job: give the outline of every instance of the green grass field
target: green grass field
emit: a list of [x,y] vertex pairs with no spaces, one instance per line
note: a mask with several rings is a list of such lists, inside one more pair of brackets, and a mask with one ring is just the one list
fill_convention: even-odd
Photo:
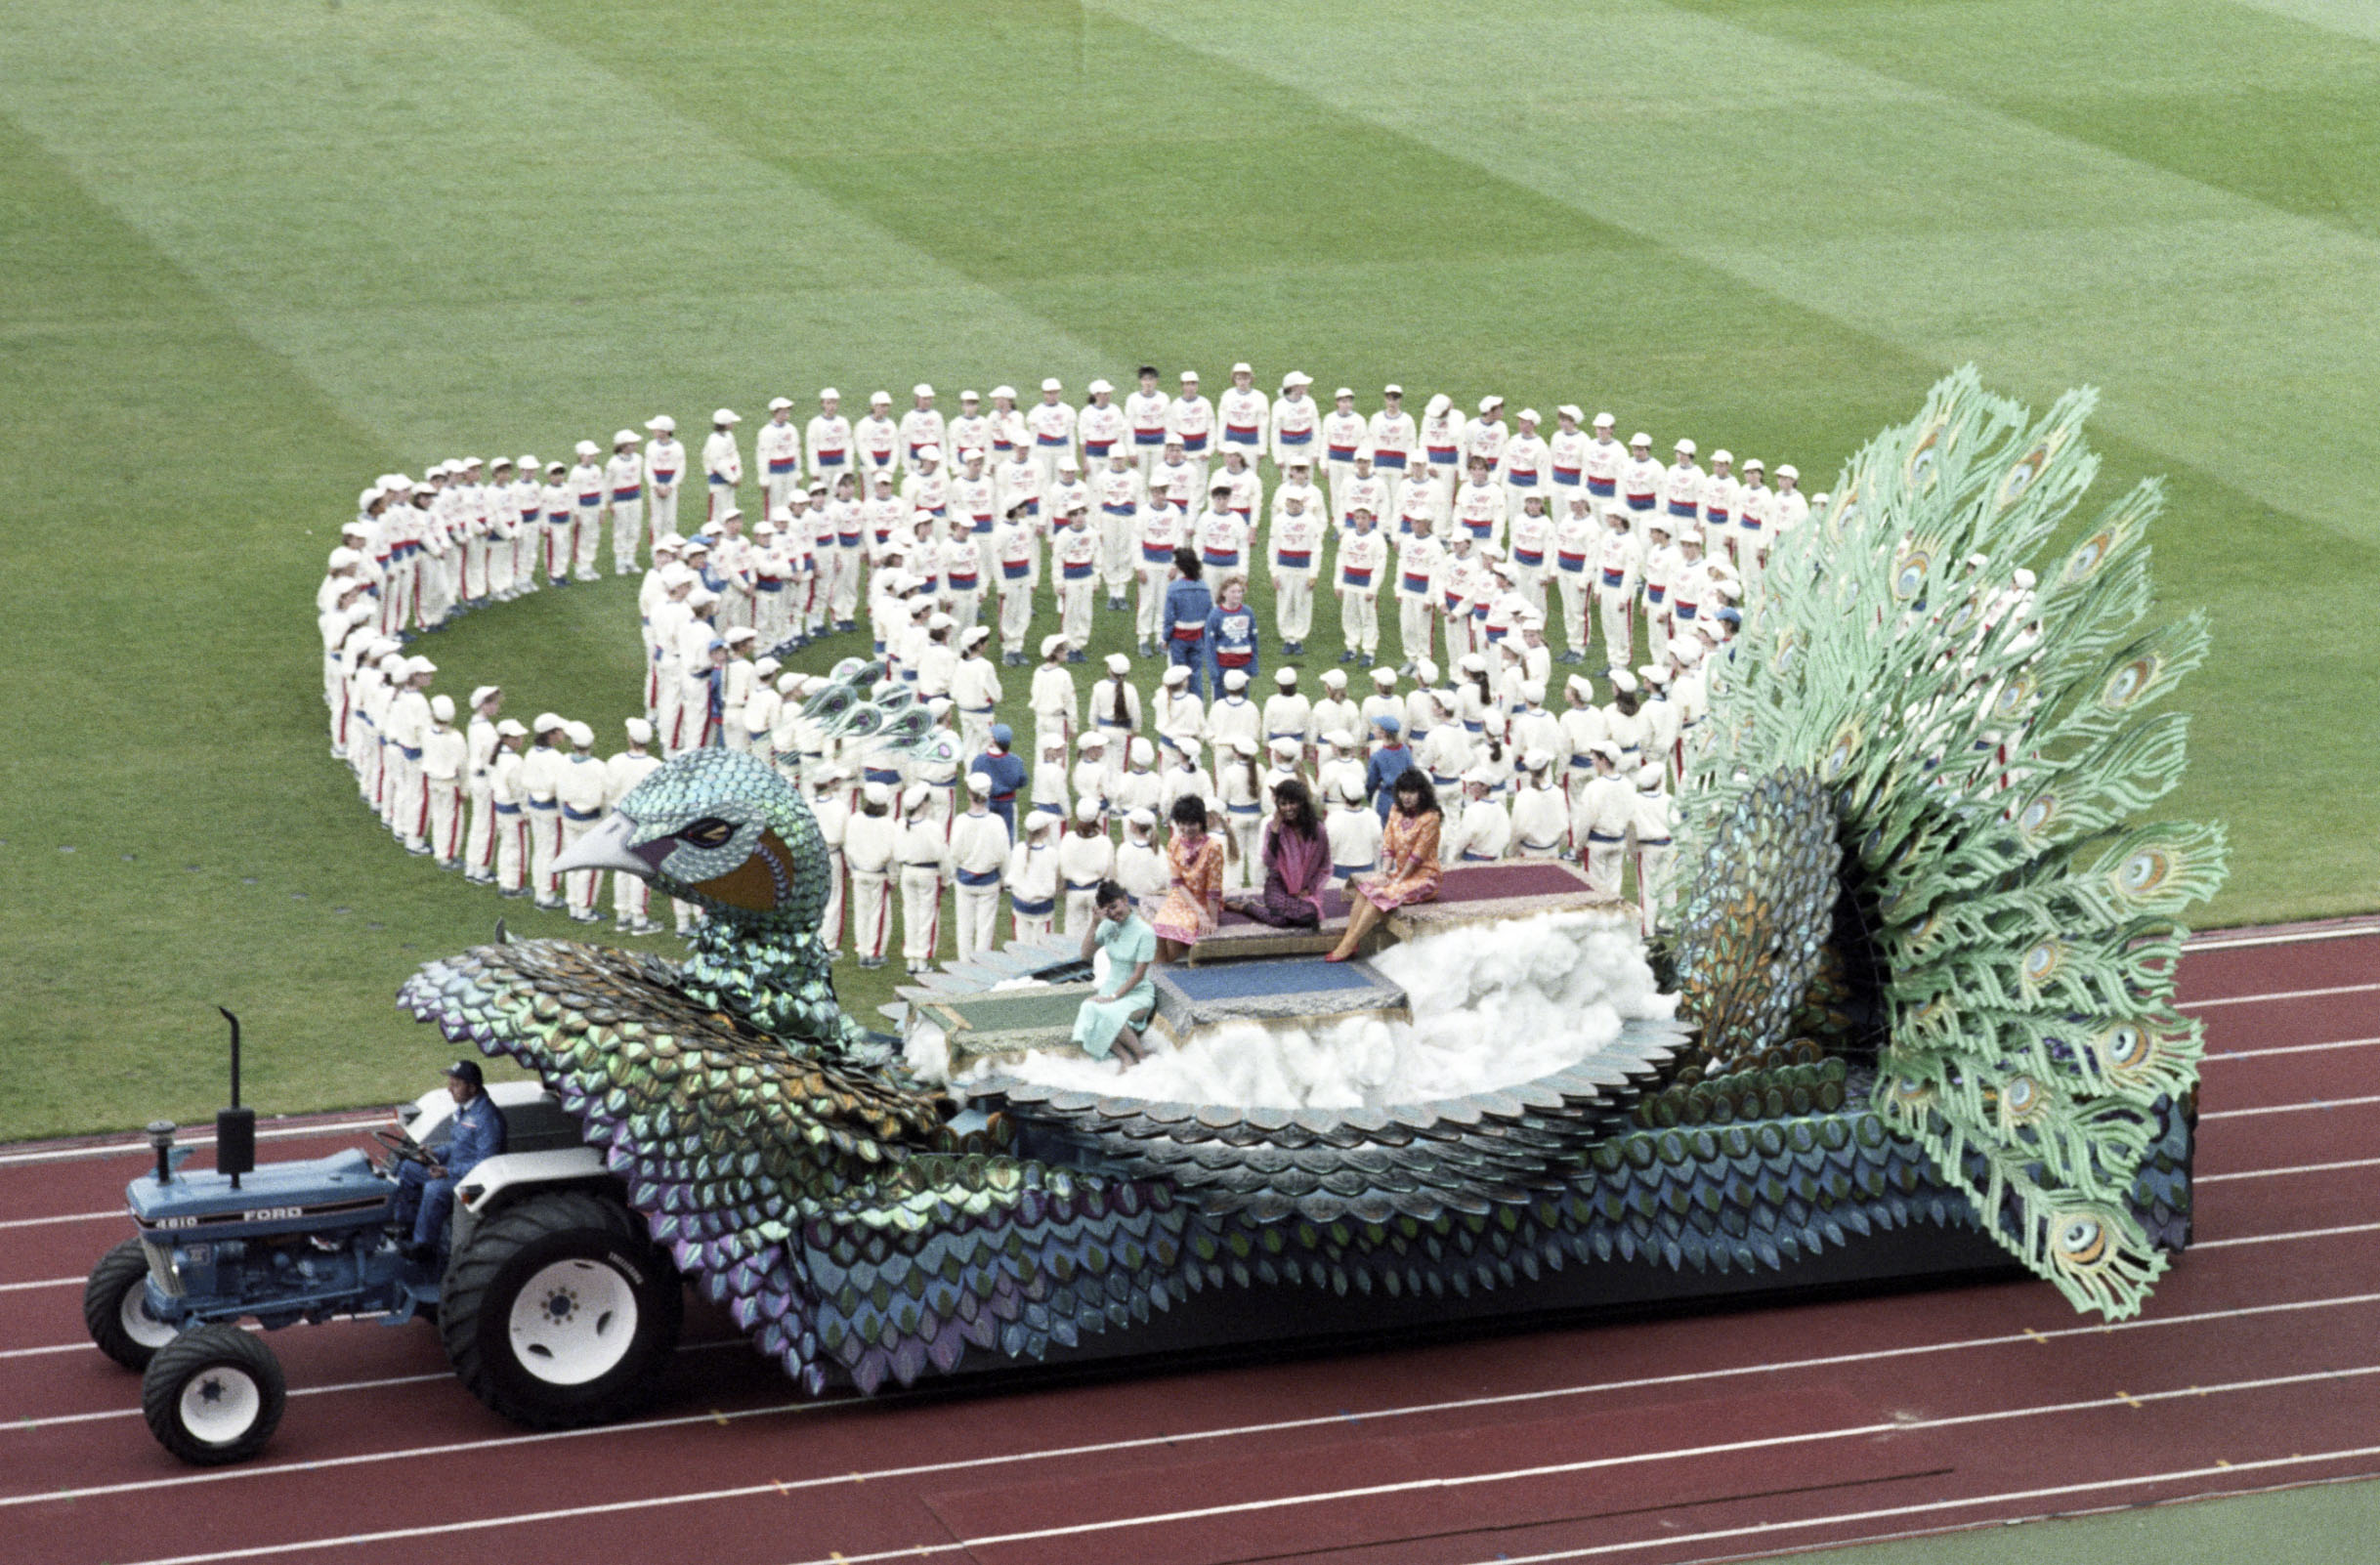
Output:
[[[2158,568],[2167,603],[2212,611],[2218,653],[2190,687],[2195,764],[2173,808],[2230,820],[2235,867],[2209,923],[2338,912],[2380,904],[2380,805],[2360,775],[2380,731],[2369,692],[2380,523],[2359,498],[2380,428],[2380,166],[2361,153],[2380,103],[2374,27],[2323,0],[2249,5],[1455,5],[1344,23],[1254,5],[241,4],[182,10],[24,0],[0,15],[0,194],[11,243],[0,349],[0,491],[8,495],[0,690],[21,725],[0,771],[0,930],[13,1000],[0,1137],[197,1115],[218,1096],[218,1000],[249,1020],[256,1099],[280,1110],[379,1101],[415,1088],[444,1048],[388,1003],[413,961],[484,937],[499,910],[532,934],[569,928],[403,857],[368,823],[322,742],[309,594],[361,481],[461,452],[554,452],[650,414],[871,389],[1199,367],[1215,386],[1233,358],[1352,384],[1610,406],[1626,424],[1801,464],[1814,488],[1945,368],[1972,358],[1995,386],[2043,402],[2077,381],[2102,385],[2103,493],[2153,472],[2173,481]],[[427,645],[449,691],[500,678],[518,716],[552,705],[614,735],[635,693],[626,585],[607,582],[479,615]]]
[[[2380,444],[2380,21],[2347,0],[1466,3],[1368,10],[1035,0],[914,6],[523,0],[139,6],[120,0],[20,0],[0,12],[0,699],[17,723],[0,760],[0,950],[7,993],[0,1139],[201,1117],[220,1097],[220,1001],[248,1020],[251,1099],[277,1111],[375,1103],[419,1091],[448,1048],[390,1003],[414,962],[485,938],[499,911],[533,935],[573,931],[396,851],[324,751],[310,593],[361,483],[464,451],[552,454],[665,408],[694,429],[710,406],[866,391],[1199,367],[1214,390],[1234,358],[1363,388],[1609,406],[1625,425],[1799,463],[1818,490],[1849,452],[1962,360],[2036,404],[2082,381],[2102,386],[2103,497],[2152,472],[2172,480],[2157,567],[2167,606],[2212,613],[2217,654],[2190,685],[2194,766],[2172,809],[2230,821],[2234,869],[2207,923],[2338,913],[2380,906],[2380,704],[2372,699],[2380,517],[2363,496]],[[597,723],[608,748],[636,697],[628,586],[607,581],[476,616],[428,644],[449,692],[498,678],[519,716],[549,706]],[[2191,1532],[2127,1518],[2086,1525],[2109,1558],[2230,1558],[2219,1515],[2287,1558],[2335,1558],[2372,1502],[2365,1489],[2210,1509]],[[2041,1557],[2030,1531],[1881,1550],[1877,1559]]]

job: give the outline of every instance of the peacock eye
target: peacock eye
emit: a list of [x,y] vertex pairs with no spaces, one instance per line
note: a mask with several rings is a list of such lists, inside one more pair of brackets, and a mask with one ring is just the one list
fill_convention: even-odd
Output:
[[719,819],[706,817],[693,823],[677,833],[682,840],[699,849],[709,850],[724,846],[735,834],[735,825]]

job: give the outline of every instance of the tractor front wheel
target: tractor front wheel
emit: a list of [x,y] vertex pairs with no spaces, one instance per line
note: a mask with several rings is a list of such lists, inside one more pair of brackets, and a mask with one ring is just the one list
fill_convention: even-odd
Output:
[[682,1318],[682,1288],[674,1266],[646,1237],[643,1221],[617,1202],[585,1192],[566,1191],[533,1197],[482,1222],[447,1269],[440,1317],[441,1335],[459,1377],[489,1408],[534,1429],[571,1427],[617,1418],[640,1405],[674,1353]]
[[89,1335],[104,1354],[123,1367],[138,1372],[146,1370],[156,1352],[176,1338],[176,1328],[150,1313],[148,1303],[149,1263],[140,1239],[124,1239],[99,1261],[89,1274],[83,1298],[83,1315]]
[[144,1376],[143,1413],[153,1435],[172,1455],[192,1465],[213,1466],[244,1460],[262,1449],[277,1426],[286,1405],[285,1379],[274,1354],[260,1337],[230,1325],[207,1323],[180,1334],[153,1354]]

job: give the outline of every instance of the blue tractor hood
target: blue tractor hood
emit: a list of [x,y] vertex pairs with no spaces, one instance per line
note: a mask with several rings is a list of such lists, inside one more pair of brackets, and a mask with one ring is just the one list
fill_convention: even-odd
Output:
[[242,1176],[240,1189],[234,1190],[229,1176],[211,1171],[179,1173],[162,1185],[150,1173],[130,1181],[126,1193],[131,1215],[146,1233],[157,1237],[187,1234],[214,1237],[249,1236],[320,1229],[384,1220],[395,1183],[380,1176],[362,1152],[351,1149],[319,1159],[270,1163]]

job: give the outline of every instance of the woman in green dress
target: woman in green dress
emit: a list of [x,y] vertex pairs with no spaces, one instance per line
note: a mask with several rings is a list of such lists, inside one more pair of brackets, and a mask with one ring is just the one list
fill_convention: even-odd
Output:
[[1091,959],[1095,948],[1105,948],[1109,962],[1106,985],[1081,1004],[1072,1039],[1093,1057],[1105,1059],[1112,1051],[1128,1065],[1145,1058],[1138,1028],[1145,1025],[1154,1008],[1156,994],[1150,971],[1159,952],[1155,930],[1138,912],[1128,892],[1114,880],[1103,880],[1094,893],[1098,918],[1082,943],[1083,959]]

